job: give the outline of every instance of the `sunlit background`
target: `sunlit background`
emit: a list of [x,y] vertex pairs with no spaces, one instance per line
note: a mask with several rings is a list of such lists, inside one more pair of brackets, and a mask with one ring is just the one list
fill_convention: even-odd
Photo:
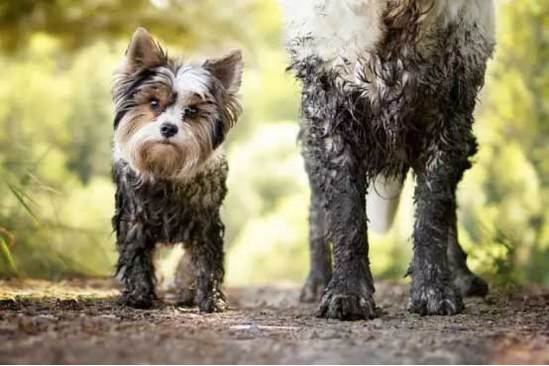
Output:
[[[111,276],[116,255],[110,223],[114,192],[110,177],[112,118],[110,86],[112,72],[120,61],[132,31],[139,25],[147,27],[175,55],[217,55],[234,48],[243,48],[246,65],[242,91],[244,115],[230,135],[226,148],[230,166],[229,193],[223,212],[226,225],[227,283],[236,284],[289,281],[301,282],[308,270],[307,211],[309,192],[298,145],[299,86],[285,70],[287,60],[283,48],[280,11],[274,0],[136,0],[9,0],[0,4],[0,277],[33,277],[55,279],[78,276]],[[496,286],[504,287],[533,282],[549,284],[549,27],[549,2],[534,0],[498,0],[498,46],[477,111],[476,131],[481,146],[473,169],[468,172],[459,189],[459,234],[471,266]],[[409,178],[395,226],[387,236],[371,236],[371,261],[376,278],[402,279],[410,259],[413,212]],[[164,252],[163,275],[168,273],[178,254]]]

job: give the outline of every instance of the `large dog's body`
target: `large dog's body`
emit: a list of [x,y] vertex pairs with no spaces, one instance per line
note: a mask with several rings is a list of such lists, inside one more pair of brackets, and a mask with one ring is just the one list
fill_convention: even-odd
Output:
[[[465,255],[457,242],[455,189],[478,146],[472,133],[473,115],[478,91],[483,86],[486,64],[494,48],[493,3],[486,0],[282,0],[286,11],[288,47],[291,57],[291,69],[302,82],[302,133],[303,152],[312,190],[310,217],[311,272],[302,294],[303,300],[313,299],[324,289],[319,312],[321,316],[344,319],[368,318],[374,316],[373,285],[368,259],[366,199],[367,187],[379,177],[389,182],[402,181],[408,170],[412,168],[416,176],[416,221],[414,229],[414,255],[410,270],[413,280],[409,310],[423,314],[454,314],[464,307],[459,293],[452,282],[465,294],[486,293],[486,284],[469,271],[465,263]],[[333,272],[329,241],[333,246]]]

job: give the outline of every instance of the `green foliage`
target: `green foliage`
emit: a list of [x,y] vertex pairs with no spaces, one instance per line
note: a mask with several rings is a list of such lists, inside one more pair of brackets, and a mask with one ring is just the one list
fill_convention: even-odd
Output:
[[36,33],[43,33],[59,39],[64,49],[77,50],[83,46],[88,46],[98,40],[115,39],[127,41],[128,35],[138,26],[145,26],[155,33],[162,34],[165,41],[187,48],[195,48],[202,43],[218,47],[230,36],[235,37],[243,32],[247,15],[253,13],[252,2],[245,0],[232,0],[229,6],[221,6],[218,0],[134,0],[130,1],[116,0],[97,1],[93,0],[18,0],[0,2],[0,46],[13,53],[31,42]]
[[6,268],[6,273],[13,275],[17,273],[16,265],[7,242],[4,238],[0,238],[0,263],[4,263],[3,264]]
[[549,24],[549,4],[537,1],[503,2],[498,9],[498,46],[495,60],[490,64],[487,85],[478,110],[477,134],[482,145],[475,168],[467,175],[460,192],[462,221],[466,224],[461,232],[473,257],[470,261],[497,284],[531,281],[548,283],[549,275],[542,268],[547,266],[549,255],[549,239],[545,234],[549,225],[549,171],[548,167],[549,145],[549,117],[548,113],[549,71],[546,64],[549,54],[549,39],[547,31]]
[[[3,72],[0,82],[0,276],[23,276],[57,278],[65,276],[110,276],[116,256],[110,222],[113,205],[113,189],[110,179],[112,121],[109,81],[135,26],[144,25],[169,46],[170,54],[217,54],[231,48],[243,48],[246,62],[242,93],[244,116],[229,136],[227,151],[230,165],[229,192],[223,214],[227,229],[227,278],[230,283],[303,280],[308,268],[307,222],[309,189],[297,143],[299,86],[285,71],[287,61],[281,37],[281,19],[276,0],[236,0],[225,5],[215,0],[150,0],[127,1],[21,0],[0,3],[0,65]],[[481,147],[474,168],[467,173],[459,191],[459,234],[473,268],[497,286],[505,288],[527,281],[549,283],[549,168],[549,67],[545,66],[549,56],[549,3],[535,0],[501,2],[498,6],[498,45],[496,57],[490,65],[486,85],[477,113],[476,131]],[[410,261],[413,213],[411,176],[407,183],[394,228],[386,236],[370,235],[372,269],[377,278],[402,278]],[[168,268],[174,269],[177,253],[165,256]]]

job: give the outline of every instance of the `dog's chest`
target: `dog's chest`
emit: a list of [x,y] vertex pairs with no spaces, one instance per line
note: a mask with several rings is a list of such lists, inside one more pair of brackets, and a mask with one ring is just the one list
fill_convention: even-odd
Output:
[[209,225],[217,219],[220,207],[226,195],[226,182],[227,168],[226,163],[222,162],[213,168],[198,174],[190,179],[182,181],[159,180],[152,182],[140,182],[139,179],[127,165],[115,165],[115,182],[117,186],[116,201],[117,211],[115,215],[115,220],[137,222],[145,226],[149,237],[156,242],[166,243],[191,242],[201,238],[204,231],[208,229]]

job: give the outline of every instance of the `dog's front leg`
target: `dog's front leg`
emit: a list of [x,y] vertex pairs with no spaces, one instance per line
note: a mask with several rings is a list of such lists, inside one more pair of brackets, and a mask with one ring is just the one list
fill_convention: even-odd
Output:
[[117,277],[122,280],[124,287],[122,295],[122,301],[126,304],[132,307],[145,309],[152,307],[156,297],[154,291],[155,285],[152,252],[155,244],[148,241],[143,223],[127,221],[129,222],[123,222],[119,225],[118,240],[118,245],[119,257],[117,267]]
[[212,219],[207,222],[202,234],[202,238],[193,245],[191,251],[192,258],[196,273],[196,297],[195,299],[200,311],[209,313],[223,311],[225,308],[225,298],[221,290],[224,274],[224,270],[223,263],[224,259],[223,242],[224,228],[217,212]]
[[414,252],[412,264],[412,284],[409,311],[425,315],[451,315],[461,312],[464,307],[461,296],[454,286],[447,255],[448,239],[454,224],[456,207],[455,192],[458,182],[462,175],[462,159],[457,151],[444,151],[441,147],[435,146],[426,161],[416,172],[417,178],[415,193],[416,211],[416,218],[413,237],[414,241]]
[[326,149],[322,158],[323,162],[316,171],[313,184],[317,185],[322,193],[327,222],[328,237],[333,246],[334,268],[331,281],[324,292],[318,312],[320,317],[348,320],[368,319],[375,317],[375,306],[373,298],[374,286],[369,267],[366,217],[365,208],[366,180],[359,161],[349,146],[338,146],[333,143],[343,140],[335,139],[329,143],[330,149]]

